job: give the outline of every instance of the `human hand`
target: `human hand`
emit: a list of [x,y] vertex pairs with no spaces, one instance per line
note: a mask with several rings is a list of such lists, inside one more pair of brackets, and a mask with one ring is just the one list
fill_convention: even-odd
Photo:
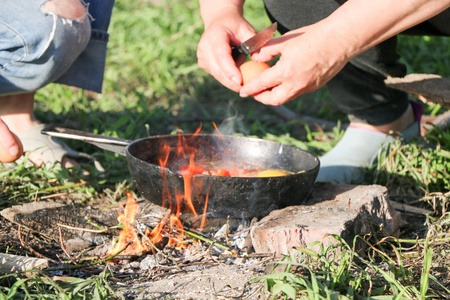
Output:
[[266,70],[258,77],[241,88],[240,93],[242,97],[252,96],[258,101],[264,104],[277,106],[295,98],[302,94],[313,91],[321,87],[339,72],[351,58],[347,54],[347,45],[338,39],[334,39],[328,35],[324,34],[325,29],[316,25],[312,25],[291,31],[280,37],[271,39],[259,52],[252,55],[252,59],[267,62],[273,59],[276,55],[281,55],[279,61],[271,68]]
[[4,162],[11,162],[17,160],[22,154],[22,147],[16,139],[12,132],[10,131],[8,127],[0,117],[0,145],[5,151],[0,159]]
[[242,63],[245,57],[242,57],[241,61],[235,62],[231,55],[231,46],[237,46],[252,36],[257,32],[241,15],[229,13],[208,24],[200,40],[197,51],[198,64],[203,69],[210,74],[217,80],[226,87],[236,92],[240,91],[242,80],[242,76],[236,64]]

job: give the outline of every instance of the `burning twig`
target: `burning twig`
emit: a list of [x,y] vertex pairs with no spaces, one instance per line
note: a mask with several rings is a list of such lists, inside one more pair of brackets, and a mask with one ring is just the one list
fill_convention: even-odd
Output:
[[128,200],[125,206],[123,214],[119,211],[118,221],[123,224],[123,228],[120,233],[118,241],[114,244],[113,249],[106,255],[117,252],[118,249],[122,249],[126,250],[129,245],[131,251],[124,253],[128,255],[133,255],[139,253],[141,254],[147,252],[146,246],[142,244],[133,226],[135,223],[135,216],[138,210],[138,204],[134,197],[130,192],[126,192],[128,197]]
[[145,242],[149,244],[151,246],[152,250],[152,251],[156,251],[156,252],[164,255],[164,253],[157,248],[151,240],[139,227],[139,224],[136,220],[135,222],[137,223],[134,227],[135,230],[138,231],[139,234],[141,234]]
[[155,251],[160,254],[164,256],[163,257],[170,260],[176,265],[179,270],[181,270],[181,268],[179,268],[176,261],[171,255],[163,253],[163,252],[156,247],[148,236],[149,235],[144,234],[139,228],[139,226],[135,226],[135,229],[142,235],[145,242],[149,244],[152,248],[154,257],[156,261],[158,261],[157,256],[156,256],[154,251]]

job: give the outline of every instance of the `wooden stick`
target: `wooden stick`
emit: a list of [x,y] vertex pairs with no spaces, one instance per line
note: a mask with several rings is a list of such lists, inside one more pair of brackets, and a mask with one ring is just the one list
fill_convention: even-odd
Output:
[[424,209],[409,205],[397,202],[391,201],[390,202],[393,208],[399,211],[407,213],[419,214],[428,215],[426,214],[431,215],[433,212],[429,210]]
[[450,78],[443,78],[439,75],[433,74],[408,74],[407,76],[399,78],[400,77],[389,77],[385,80],[385,84],[389,87],[406,92],[416,97],[423,102],[430,102],[439,104],[450,109]]
[[28,271],[30,270],[37,269],[41,270],[47,268],[49,265],[49,260],[41,258],[27,257],[15,255],[10,254],[0,253],[0,273],[7,274],[22,272]]

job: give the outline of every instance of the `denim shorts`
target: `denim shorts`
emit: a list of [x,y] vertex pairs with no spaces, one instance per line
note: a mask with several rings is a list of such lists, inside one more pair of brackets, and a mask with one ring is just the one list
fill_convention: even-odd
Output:
[[90,90],[101,93],[104,72],[108,35],[107,31],[114,3],[114,0],[96,0],[84,1],[87,13],[79,19],[65,19],[52,13],[43,12],[41,8],[46,0],[37,1],[33,0],[3,0],[0,12],[0,95],[4,95],[31,92],[54,82]]

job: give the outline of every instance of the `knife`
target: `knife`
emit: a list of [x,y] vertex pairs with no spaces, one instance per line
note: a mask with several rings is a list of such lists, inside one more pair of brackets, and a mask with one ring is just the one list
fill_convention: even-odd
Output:
[[259,49],[269,41],[273,36],[277,29],[277,22],[274,22],[273,24],[259,32],[249,39],[240,45],[232,48],[232,56],[235,61],[242,55],[249,55],[253,52],[257,51]]

